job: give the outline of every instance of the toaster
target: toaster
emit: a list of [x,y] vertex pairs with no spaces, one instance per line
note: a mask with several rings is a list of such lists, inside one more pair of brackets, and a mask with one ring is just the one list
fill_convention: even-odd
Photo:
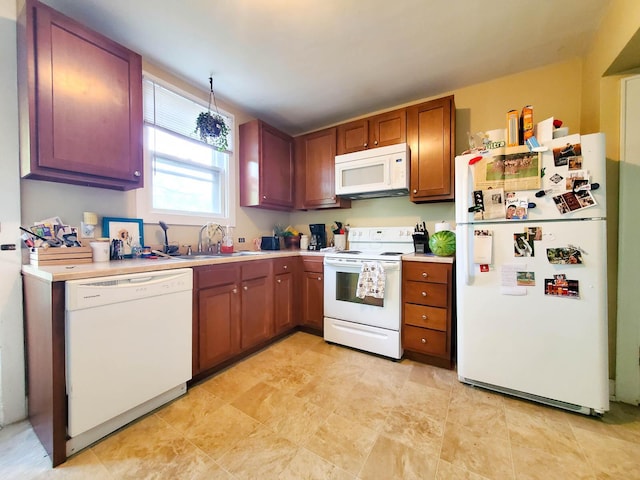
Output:
[[260,246],[261,250],[280,250],[280,242],[278,236],[263,236],[261,239],[261,244]]

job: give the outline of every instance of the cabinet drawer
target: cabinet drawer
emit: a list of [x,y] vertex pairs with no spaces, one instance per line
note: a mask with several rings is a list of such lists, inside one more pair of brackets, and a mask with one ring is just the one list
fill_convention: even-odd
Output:
[[283,273],[293,272],[295,267],[295,263],[296,257],[290,257],[288,258],[278,258],[273,260],[274,270],[274,274],[277,275]]
[[247,280],[265,277],[269,276],[270,272],[270,260],[256,260],[254,261],[247,261],[241,263],[241,280]]
[[303,258],[303,267],[305,272],[310,272],[323,273],[323,258],[316,257],[314,258]]
[[414,303],[421,305],[429,305],[439,307],[448,307],[448,301],[447,303],[449,286],[445,284],[410,281],[405,281],[403,284],[403,298],[405,302]]
[[239,270],[236,265],[212,265],[208,266],[196,267],[194,269],[195,285],[197,289],[226,285],[238,282],[238,274]]
[[447,333],[428,329],[405,325],[403,328],[403,348],[413,351],[427,354],[438,355],[447,355]]
[[410,325],[428,328],[441,331],[447,331],[447,314],[448,310],[445,308],[439,308],[408,303],[404,303],[404,323]]
[[452,266],[448,264],[444,264],[425,262],[403,262],[403,276],[404,280],[422,281],[438,283],[448,283],[449,279],[449,272]]

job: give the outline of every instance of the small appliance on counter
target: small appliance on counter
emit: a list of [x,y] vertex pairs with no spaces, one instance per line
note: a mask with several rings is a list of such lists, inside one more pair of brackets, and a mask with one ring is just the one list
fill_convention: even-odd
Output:
[[327,237],[326,233],[325,224],[309,224],[311,234],[310,241],[308,249],[311,250],[318,251],[327,247]]
[[264,236],[261,238],[260,249],[263,250],[269,250],[271,251],[276,250],[280,250],[280,244],[278,236]]

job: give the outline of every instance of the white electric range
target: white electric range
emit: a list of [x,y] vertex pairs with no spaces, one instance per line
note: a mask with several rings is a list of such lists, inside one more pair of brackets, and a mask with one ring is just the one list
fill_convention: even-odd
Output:
[[[348,234],[348,250],[327,253],[324,258],[324,337],[326,341],[374,353],[395,359],[401,358],[403,353],[400,334],[401,318],[401,255],[414,252],[413,237],[414,227],[352,227]],[[359,298],[356,293],[363,264],[373,264],[384,269],[385,278],[383,299],[370,296]]]

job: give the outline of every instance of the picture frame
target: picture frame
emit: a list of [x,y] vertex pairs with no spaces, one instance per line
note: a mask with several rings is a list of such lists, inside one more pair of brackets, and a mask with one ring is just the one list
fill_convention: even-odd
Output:
[[132,258],[132,246],[139,242],[140,247],[144,245],[143,224],[143,220],[134,218],[104,217],[102,225],[103,236],[109,238],[110,242],[117,239],[123,241],[123,248],[122,253],[125,258]]

